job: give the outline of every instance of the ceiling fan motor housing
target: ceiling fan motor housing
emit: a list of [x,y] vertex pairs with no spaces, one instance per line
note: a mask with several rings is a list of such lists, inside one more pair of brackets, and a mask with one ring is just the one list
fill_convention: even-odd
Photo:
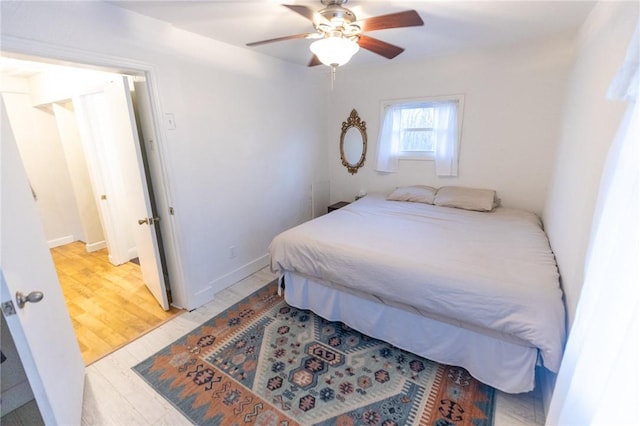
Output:
[[356,20],[355,14],[350,10],[342,6],[348,0],[321,0],[322,4],[327,5],[317,13],[325,19],[320,22],[316,23],[316,29],[328,35],[332,35],[332,33],[340,32],[344,36],[349,37],[354,36],[361,31],[359,25],[352,25]]
[[336,5],[340,6],[345,4],[349,1],[347,0],[320,0],[320,2],[324,5],[328,5],[326,6],[332,5]]

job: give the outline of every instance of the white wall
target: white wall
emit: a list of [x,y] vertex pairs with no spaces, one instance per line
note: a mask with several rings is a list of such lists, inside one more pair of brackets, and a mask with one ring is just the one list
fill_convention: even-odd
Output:
[[77,94],[90,91],[112,78],[112,74],[66,68],[52,69],[32,76],[19,78],[6,75],[1,75],[0,91],[3,95],[12,127],[33,188],[38,198],[37,206],[50,248],[79,240],[85,242],[89,251],[105,247],[104,237],[81,143],[76,116],[69,98]]
[[[459,185],[496,189],[505,206],[524,208],[540,214],[544,203],[560,127],[560,117],[567,74],[572,58],[571,42],[567,39],[555,39],[529,46],[489,51],[481,51],[405,64],[395,64],[391,61],[382,66],[362,68],[346,66],[338,69],[335,88],[331,94],[331,109],[329,117],[329,165],[331,172],[331,200],[351,201],[361,188],[371,192],[389,192],[397,186],[411,184],[426,184],[434,186]],[[387,99],[436,96],[450,94],[465,94],[465,102],[458,178],[439,178],[435,176],[434,163],[430,161],[401,161],[398,174],[383,174],[375,171],[377,140],[380,122],[380,102]],[[353,107],[367,124],[369,145],[365,167],[351,176],[340,162],[339,141],[341,123],[346,120]]]
[[602,170],[608,149],[613,140],[626,105],[621,102],[606,100],[606,93],[609,85],[623,60],[638,14],[638,2],[601,2],[596,6],[583,26],[579,36],[576,60],[571,71],[565,106],[562,114],[563,125],[555,160],[553,177],[543,216],[547,232],[559,266],[570,325],[573,321],[583,282],[584,260],[590,235],[593,212],[598,192]]
[[[319,71],[274,60],[246,49],[237,48],[180,30],[158,21],[100,2],[1,2],[3,48],[11,47],[59,56],[68,57],[67,48],[85,51],[91,62],[102,64],[118,62],[122,58],[151,70],[151,78],[160,114],[173,113],[176,130],[161,129],[160,146],[168,183],[166,190],[176,216],[164,216],[173,222],[177,250],[172,287],[174,299],[179,306],[194,308],[212,299],[214,293],[267,263],[267,246],[276,233],[311,217],[310,189],[312,182],[327,180],[326,149],[326,87]],[[236,258],[230,258],[230,246],[235,247]]]
[[61,143],[53,110],[49,107],[34,108],[31,103],[28,83],[22,79],[4,77],[0,88],[15,137],[32,187],[37,198],[36,206],[42,220],[45,233],[51,247],[71,242],[84,237],[84,233],[80,219],[70,177]]
[[77,120],[72,101],[64,103],[56,103],[52,105],[59,133],[69,172],[84,236],[80,239],[87,245],[87,251],[94,251],[105,246],[104,235],[92,186],[79,132]]
[[[638,19],[639,9],[637,2],[602,2],[597,4],[581,29],[577,43],[577,57],[572,69],[563,113],[564,123],[556,158],[555,170],[544,214],[547,232],[561,273],[570,328],[585,331],[585,324],[574,320],[580,300],[584,277],[585,255],[591,236],[593,215],[599,189],[604,163],[628,104],[605,99],[608,87],[622,63],[630,39]],[[603,392],[601,385],[607,383],[607,372],[618,370],[629,376],[624,379],[634,386],[633,369],[625,368],[625,364],[599,366],[603,372],[594,379],[589,370],[576,371],[576,366],[599,360],[593,352],[583,354],[575,350],[564,358],[554,391],[551,408],[547,420],[547,424],[557,424],[561,415],[563,424],[585,424],[594,419],[593,412],[610,413],[611,401],[606,398],[595,407],[591,406],[591,412],[576,411],[575,401],[587,401],[586,395],[596,395],[591,390],[577,389],[573,384],[593,381],[596,391]],[[625,419],[633,419],[633,411],[624,415]],[[618,348],[607,348],[615,353]],[[637,363],[632,356],[630,363]],[[599,321],[590,317],[587,321]]]

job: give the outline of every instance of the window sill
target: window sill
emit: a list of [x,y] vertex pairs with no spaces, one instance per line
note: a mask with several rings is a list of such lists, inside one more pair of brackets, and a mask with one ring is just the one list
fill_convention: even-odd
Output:
[[435,161],[435,157],[429,156],[403,156],[398,158],[398,160],[403,161],[403,160],[420,161]]

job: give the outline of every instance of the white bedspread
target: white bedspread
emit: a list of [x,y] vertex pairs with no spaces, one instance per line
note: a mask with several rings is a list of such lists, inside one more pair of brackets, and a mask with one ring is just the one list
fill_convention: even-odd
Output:
[[469,211],[410,202],[386,201],[382,195],[369,195],[343,208],[283,232],[274,239],[269,247],[273,271],[282,272],[288,270],[329,281],[358,293],[370,294],[384,303],[409,307],[423,314],[474,329],[485,329],[539,349],[545,368],[558,372],[565,335],[565,315],[556,263],[538,217],[532,213],[500,207],[489,213]]

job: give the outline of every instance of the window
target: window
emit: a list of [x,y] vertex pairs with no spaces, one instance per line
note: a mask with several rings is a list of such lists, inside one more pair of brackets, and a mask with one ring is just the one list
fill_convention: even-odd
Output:
[[399,154],[400,158],[423,157],[433,158],[435,151],[435,126],[434,122],[435,108],[431,106],[410,106],[400,110],[400,139]]
[[398,160],[413,159],[424,159],[436,161],[436,174],[440,176],[457,176],[458,168],[458,160],[459,138],[462,119],[463,95],[456,95],[444,97],[382,102],[383,114],[378,141],[378,157],[377,170],[385,172],[396,172],[398,167]]

